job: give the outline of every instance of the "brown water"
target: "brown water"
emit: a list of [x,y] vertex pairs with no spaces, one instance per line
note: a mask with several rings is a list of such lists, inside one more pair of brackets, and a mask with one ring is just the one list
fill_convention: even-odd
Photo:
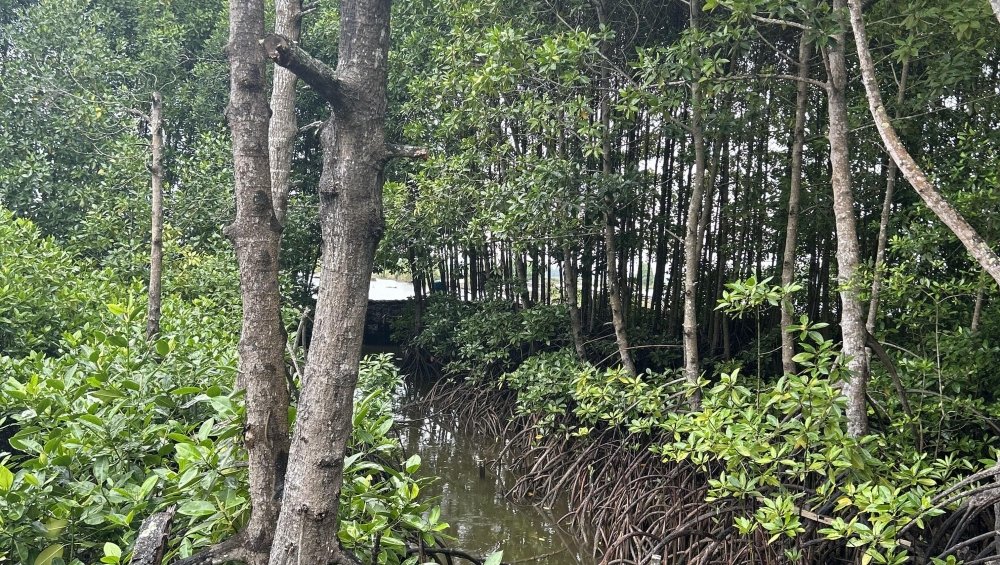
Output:
[[574,565],[595,563],[589,553],[566,531],[558,525],[557,518],[564,510],[515,504],[503,497],[513,479],[494,460],[502,446],[487,438],[478,437],[460,430],[446,414],[436,414],[424,403],[419,402],[419,393],[411,386],[399,394],[398,427],[406,455],[419,454],[422,460],[421,473],[439,478],[436,484],[422,491],[439,498],[443,519],[452,524],[448,534],[455,538],[449,545],[475,555],[483,556],[498,549],[504,550],[503,561],[509,563],[536,563],[550,565]]

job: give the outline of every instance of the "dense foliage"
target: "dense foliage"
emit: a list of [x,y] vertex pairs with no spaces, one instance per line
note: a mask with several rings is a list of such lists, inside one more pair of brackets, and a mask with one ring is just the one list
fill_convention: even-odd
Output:
[[[796,358],[803,371],[778,377],[755,374],[756,363],[719,373],[702,382],[702,408],[692,413],[683,402],[694,391],[675,370],[651,370],[633,377],[621,368],[581,362],[570,349],[561,348],[568,338],[564,332],[527,334],[488,351],[526,351],[530,341],[550,343],[542,352],[499,366],[496,356],[457,346],[456,338],[470,345],[495,338],[495,327],[505,336],[516,336],[507,326],[526,312],[505,311],[494,305],[456,305],[440,299],[428,311],[427,328],[415,341],[432,353],[453,378],[471,377],[477,386],[497,386],[516,393],[513,413],[534,439],[563,438],[556,443],[621,442],[623,433],[628,444],[654,452],[664,464],[690,468],[706,474],[705,503],[717,505],[737,534],[753,539],[755,530],[765,532],[766,543],[782,550],[789,561],[798,562],[810,555],[802,545],[814,537],[860,549],[863,563],[900,563],[936,547],[943,555],[933,563],[954,562],[953,550],[934,546],[941,515],[965,512],[970,497],[950,495],[984,476],[975,472],[995,466],[998,454],[995,434],[982,435],[982,424],[1000,411],[999,404],[960,394],[911,396],[912,415],[905,412],[889,376],[880,374],[870,391],[877,401],[879,431],[859,440],[848,436],[842,399],[835,385],[847,370],[837,344],[821,335],[824,324],[802,320],[795,330],[802,351]],[[720,307],[736,314],[779,301],[782,289],[751,280],[732,285]],[[916,392],[921,375],[913,368],[921,361],[913,358],[901,371],[909,391]]]
[[[644,484],[726,511],[712,535],[687,534],[688,549],[746,542],[755,548],[725,546],[731,562],[839,558],[878,563],[989,559],[999,500],[989,484],[1000,446],[1000,300],[990,276],[889,162],[860,80],[860,59],[843,0],[411,0],[393,6],[387,140],[426,147],[428,159],[388,164],[378,269],[406,275],[414,284],[413,315],[399,328],[415,358],[484,391],[514,418],[531,453],[578,459],[574,485],[603,485],[589,474],[597,461],[624,454],[636,470],[654,464],[692,482]],[[155,510],[178,506],[172,556],[185,556],[228,536],[247,520],[248,502],[241,424],[243,399],[234,389],[240,294],[234,252],[222,229],[234,216],[232,142],[225,126],[227,6],[222,0],[0,0],[0,437],[14,434],[0,452],[0,561],[43,564],[126,560],[138,523]],[[877,83],[897,134],[940,193],[995,251],[999,242],[1000,34],[988,0],[881,0],[861,2]],[[443,530],[439,515],[419,497],[418,460],[399,462],[388,399],[399,377],[384,357],[365,361],[343,496],[342,544],[383,564],[405,561],[406,544]],[[322,161],[319,123],[330,111],[315,89],[299,87],[288,219],[281,236],[281,294],[288,333],[314,303],[320,232],[316,214]],[[165,98],[165,271],[162,333],[150,342],[142,334],[151,214],[147,109],[154,90]],[[319,0],[304,14],[301,46],[323,61],[334,61],[339,33],[336,1]],[[862,414],[872,433],[850,433],[842,386],[863,379]],[[834,117],[834,48],[844,50],[846,116]],[[835,187],[832,130],[847,131],[846,170]],[[868,328],[845,331],[844,318],[868,309]],[[655,527],[638,519],[627,522],[647,541]],[[847,366],[870,359],[871,379]]]
[[[234,390],[236,325],[232,268],[220,268],[218,258],[184,250],[171,262],[174,281],[194,281],[165,302],[162,334],[151,344],[144,336],[142,286],[124,284],[108,269],[83,276],[78,261],[49,239],[41,238],[33,225],[4,211],[0,217],[0,248],[5,249],[3,267],[9,296],[10,338],[0,359],[4,381],[0,386],[0,427],[7,442],[0,446],[0,561],[16,563],[127,563],[130,545],[141,521],[152,512],[176,505],[175,529],[179,534],[169,554],[183,557],[232,534],[247,518],[246,467],[242,444],[242,397]],[[380,563],[402,563],[406,558],[407,543],[420,538],[430,546],[448,525],[439,520],[439,513],[418,496],[425,479],[415,479],[419,457],[402,462],[400,444],[389,431],[393,423],[392,397],[402,378],[389,356],[369,357],[362,364],[343,502],[342,541],[362,554],[377,548]]]

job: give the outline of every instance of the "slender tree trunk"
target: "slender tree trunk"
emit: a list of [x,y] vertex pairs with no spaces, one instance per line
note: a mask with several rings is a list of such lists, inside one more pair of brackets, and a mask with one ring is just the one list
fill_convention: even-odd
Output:
[[281,37],[272,36],[264,43],[271,58],[297,75],[330,103],[334,111],[322,129],[323,170],[320,182],[320,221],[323,238],[323,264],[313,337],[289,459],[287,484],[270,561],[271,565],[310,563],[359,563],[354,556],[338,547],[339,498],[343,476],[343,461],[352,426],[353,398],[357,380],[370,275],[373,268],[375,248],[383,233],[382,187],[384,179],[381,171],[385,160],[393,156],[418,156],[384,143],[390,4],[389,0],[342,0],[340,7],[340,36],[336,72]]
[[[298,129],[295,112],[295,93],[297,78],[295,74],[283,67],[276,67],[274,71],[270,104],[272,112],[269,123],[268,145],[271,171],[271,189],[275,215],[280,225],[285,226],[290,187],[290,178],[293,148]],[[301,34],[302,0],[275,0],[275,33],[286,37],[289,41],[298,42]]]
[[[683,332],[683,346],[685,362],[685,377],[690,386],[697,386],[700,374],[696,295],[696,287],[699,271],[700,245],[698,229],[703,196],[705,172],[705,151],[704,132],[702,120],[702,93],[697,72],[691,83],[691,130],[695,153],[695,159],[687,219],[684,247],[685,262]],[[692,29],[698,30],[698,17],[701,9],[699,0],[690,0],[690,24]],[[697,410],[700,406],[700,393],[696,392],[689,398],[692,408]]]
[[984,299],[986,280],[985,273],[982,273],[976,295],[970,326],[970,332],[974,334],[978,332],[980,322]]
[[[866,325],[867,331],[874,334],[884,271],[885,255],[888,236],[888,228],[894,197],[897,173],[896,163],[890,158],[887,165],[886,191],[884,197],[883,207],[881,213],[871,293]],[[898,119],[900,113],[900,108],[904,100],[906,86],[909,70],[909,56],[902,63],[899,86],[897,94],[895,114]]]
[[587,361],[582,328],[582,321],[577,299],[577,271],[574,262],[574,254],[568,241],[562,243],[564,283],[563,288],[564,297],[569,313],[572,339],[577,357],[582,361]]
[[[824,49],[828,70],[829,139],[830,143],[833,197],[837,236],[837,277],[842,306],[841,321],[843,348],[850,374],[841,389],[847,400],[846,413],[848,432],[851,436],[858,437],[868,434],[866,394],[869,374],[865,349],[866,335],[864,314],[857,287],[856,275],[860,261],[860,257],[850,173],[847,106],[846,99],[847,74],[845,58],[845,33],[837,33]],[[833,0],[834,11],[843,9],[845,0]]]
[[[809,75],[809,62],[811,55],[810,45],[803,32],[799,46],[799,63],[798,76],[801,80],[797,83],[795,116],[791,154],[790,186],[787,210],[787,225],[782,262],[781,285],[786,286],[792,284],[795,278],[795,266],[798,230],[802,176],[802,163],[805,134],[805,123],[808,100],[808,92],[805,80]],[[796,366],[793,360],[795,354],[793,337],[788,328],[794,323],[792,297],[788,294],[782,298],[780,327],[781,331],[782,365],[783,373],[796,373]]]
[[523,252],[512,250],[513,259],[516,275],[516,284],[517,292],[520,298],[520,303],[523,308],[528,308],[532,307],[528,283],[526,259]]
[[150,270],[146,335],[147,339],[152,339],[160,333],[162,290],[163,242],[163,223],[164,219],[162,186],[163,180],[162,154],[163,150],[162,119],[162,95],[158,92],[153,92],[150,114],[151,146],[151,235]]
[[852,27],[855,35],[862,77],[870,107],[877,129],[889,154],[909,183],[935,215],[953,232],[982,267],[1000,285],[1000,259],[990,246],[965,219],[940,193],[933,185],[899,139],[881,99],[873,60],[868,48],[868,42],[862,13],[860,0],[849,0]]
[[234,242],[239,268],[243,310],[243,319],[239,347],[237,387],[245,390],[246,417],[244,427],[244,438],[249,460],[250,494],[253,510],[242,542],[246,561],[252,565],[266,563],[279,514],[288,456],[288,415],[289,397],[286,381],[284,356],[286,335],[281,319],[278,274],[280,227],[273,212],[266,136],[270,112],[265,91],[265,58],[257,40],[264,35],[264,0],[233,0],[230,9],[230,40],[227,49],[230,58],[231,80],[230,104],[227,110],[233,141],[236,219],[225,231]]
[[[609,194],[605,199],[604,226],[607,286],[614,330],[620,358],[626,371],[634,376],[637,372],[630,352],[621,291],[617,259],[617,245],[616,228],[617,212],[613,198]],[[605,89],[600,102],[600,112],[602,123],[602,171],[607,179],[612,175],[610,131],[610,82],[606,71],[602,71],[601,83]],[[601,25],[606,25],[605,0],[596,0],[598,15]],[[602,45],[602,51],[607,47]]]
[[994,13],[1000,23],[1000,0],[990,0],[990,3],[994,12]]

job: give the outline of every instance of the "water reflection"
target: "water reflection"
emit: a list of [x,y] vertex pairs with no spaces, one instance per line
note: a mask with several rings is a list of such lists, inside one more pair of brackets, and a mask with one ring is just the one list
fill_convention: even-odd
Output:
[[501,447],[498,442],[470,435],[459,430],[447,414],[437,414],[417,401],[420,392],[410,385],[399,394],[398,428],[407,456],[416,452],[422,459],[421,473],[439,478],[436,484],[424,490],[427,494],[440,497],[442,516],[452,527],[447,533],[455,538],[453,546],[475,555],[485,555],[499,548],[504,550],[504,561],[565,565],[594,563],[588,552],[579,547],[571,535],[557,525],[556,518],[562,508],[549,510],[527,505],[516,505],[503,497],[512,479],[500,470],[494,462]]

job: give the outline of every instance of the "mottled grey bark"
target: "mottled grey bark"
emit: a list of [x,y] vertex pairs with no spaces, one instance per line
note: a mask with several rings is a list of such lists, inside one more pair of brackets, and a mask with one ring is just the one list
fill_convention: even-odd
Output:
[[[692,177],[684,246],[685,266],[683,294],[684,298],[683,313],[683,347],[685,363],[684,373],[689,385],[696,386],[700,376],[700,364],[697,317],[697,294],[696,290],[700,253],[698,227],[701,213],[705,176],[705,148],[702,106],[703,98],[697,72],[690,85],[691,95],[691,120],[690,127],[695,154],[694,170]],[[701,9],[699,0],[691,0],[689,7],[691,29],[698,29],[698,19]],[[696,392],[689,400],[693,409],[700,408],[700,393]]]
[[[272,113],[269,122],[268,144],[271,173],[271,190],[275,216],[281,226],[285,225],[290,187],[290,176],[294,143],[298,129],[295,112],[295,93],[297,77],[294,73],[282,67],[275,67],[273,76],[270,103]],[[275,0],[275,34],[281,35],[296,43],[301,36],[302,0]]]
[[147,339],[151,339],[160,333],[161,306],[162,300],[163,231],[164,212],[163,207],[163,169],[162,160],[163,146],[162,123],[162,95],[158,92],[153,92],[150,113],[151,147],[151,236],[150,269],[146,334]]
[[[866,326],[869,333],[873,333],[877,319],[882,283],[885,267],[885,254],[887,246],[889,220],[890,220],[898,170],[894,161],[890,157],[887,167],[886,189],[881,213],[876,254],[873,270],[873,279]],[[909,56],[903,62],[897,94],[895,116],[899,117],[904,97],[909,71]]]
[[991,5],[995,15],[997,18],[999,23],[1000,21],[1000,0],[990,0]]
[[[798,58],[798,78],[796,94],[796,106],[791,148],[790,183],[787,211],[787,221],[781,275],[781,285],[786,286],[793,284],[795,280],[795,271],[802,177],[802,167],[806,112],[808,101],[808,86],[805,80],[809,77],[809,62],[811,55],[811,46],[804,32],[800,40]],[[785,295],[782,300],[780,325],[781,334],[782,367],[784,373],[791,374],[796,372],[794,341],[794,337],[788,329],[794,322],[792,295]]]
[[[866,391],[869,378],[868,359],[865,351],[866,333],[863,307],[860,299],[856,275],[860,261],[860,256],[850,172],[847,104],[846,99],[847,73],[845,57],[845,34],[841,32],[834,35],[823,49],[829,77],[828,84],[829,132],[832,189],[837,241],[837,278],[842,307],[841,312],[842,348],[850,374],[842,385],[842,392],[847,400],[846,413],[848,432],[853,438],[868,434]],[[834,11],[843,11],[845,0],[833,0]]]
[[890,156],[897,165],[905,178],[935,215],[956,235],[976,261],[1000,284],[1000,259],[990,246],[952,205],[936,189],[899,139],[881,99],[873,60],[869,51],[861,4],[859,0],[849,0],[851,22],[855,35],[862,77],[871,111],[878,131]]
[[264,42],[269,57],[278,64],[293,71],[331,104],[333,111],[322,130],[323,170],[319,187],[323,259],[312,342],[293,435],[284,500],[270,561],[272,565],[299,563],[356,563],[356,557],[338,547],[339,498],[343,475],[343,460],[352,425],[353,395],[357,381],[369,282],[376,246],[383,233],[382,168],[385,160],[400,150],[388,148],[384,140],[390,0],[344,0],[340,6],[340,34],[336,72],[281,37],[271,36]]
[[176,506],[172,506],[163,511],[155,513],[144,520],[140,526],[132,550],[132,556],[128,565],[161,565],[168,543],[173,518],[176,512]]
[[237,387],[245,390],[246,417],[244,427],[244,439],[249,461],[250,496],[253,508],[250,520],[240,539],[234,543],[236,555],[252,565],[266,563],[279,514],[289,445],[288,416],[289,397],[286,381],[284,356],[286,337],[280,314],[280,298],[278,281],[280,226],[275,217],[272,205],[267,135],[270,112],[266,94],[265,58],[258,41],[264,34],[264,0],[230,0],[230,38],[227,48],[230,64],[231,83],[230,100],[226,113],[232,133],[236,208],[236,219],[225,231],[235,245],[239,269],[243,319],[239,344]]

